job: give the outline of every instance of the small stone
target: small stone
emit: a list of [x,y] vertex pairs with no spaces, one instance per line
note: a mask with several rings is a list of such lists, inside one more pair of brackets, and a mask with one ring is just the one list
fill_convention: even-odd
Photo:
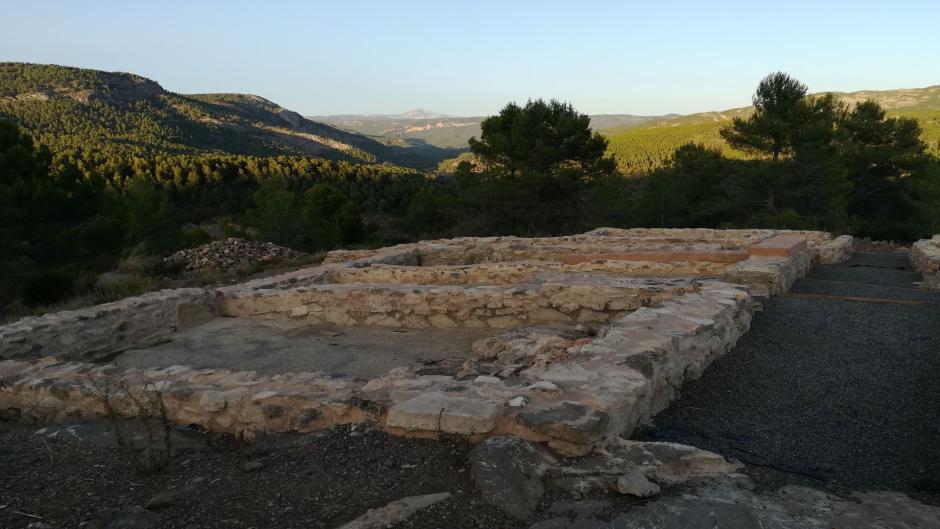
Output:
[[295,318],[302,318],[308,315],[309,309],[305,306],[299,306],[291,309],[290,313],[290,317]]
[[555,392],[561,389],[555,384],[551,382],[545,381],[539,381],[532,384],[525,389],[531,391],[536,391]]
[[255,472],[259,471],[264,468],[265,465],[259,461],[251,461],[244,464],[243,469],[247,472]]
[[616,485],[617,491],[623,494],[644,498],[654,496],[660,492],[660,487],[651,481],[644,475],[637,470],[633,470],[622,475],[617,479]]
[[478,384],[484,384],[488,385],[493,384],[498,384],[502,382],[499,378],[492,376],[481,375],[475,378],[474,382]]
[[507,401],[507,405],[511,407],[523,407],[527,405],[529,401],[528,397],[524,396],[517,396]]
[[176,501],[177,497],[176,492],[168,491],[156,495],[148,500],[144,506],[148,510],[156,510],[171,506]]
[[93,529],[155,529],[161,518],[154,513],[150,512],[139,506],[130,507],[115,509],[110,509],[103,511],[99,517],[88,526]]
[[370,509],[362,515],[340,527],[340,529],[382,529],[391,527],[407,519],[420,510],[452,497],[448,491],[441,493],[408,497],[394,501],[381,508]]

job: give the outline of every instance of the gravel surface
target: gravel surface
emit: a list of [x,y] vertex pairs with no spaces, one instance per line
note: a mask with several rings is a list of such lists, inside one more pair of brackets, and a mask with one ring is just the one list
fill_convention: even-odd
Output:
[[[639,433],[637,437],[687,443],[739,459],[751,465],[750,473],[761,485],[772,487],[791,482],[825,487],[835,491],[892,489],[940,502],[940,314],[940,305],[890,304],[782,296],[770,300],[733,351],[710,366],[701,379],[683,385],[682,397],[654,419],[654,425]],[[893,254],[864,261],[893,267],[878,268],[851,261],[845,266],[817,267],[810,275],[811,281],[800,281],[794,290],[826,295],[871,295],[873,287],[855,287],[827,282],[869,279],[874,283],[913,287],[900,280],[906,257]],[[905,299],[899,291],[880,289],[877,295]]]

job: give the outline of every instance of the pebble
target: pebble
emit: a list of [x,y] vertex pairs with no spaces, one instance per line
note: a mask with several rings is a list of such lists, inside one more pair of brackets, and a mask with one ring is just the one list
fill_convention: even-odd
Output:
[[265,465],[259,461],[252,461],[245,463],[243,468],[247,472],[254,472],[259,471],[264,468]]
[[175,493],[171,491],[167,491],[156,495],[146,502],[144,508],[148,510],[156,510],[168,507],[174,504],[177,498]]

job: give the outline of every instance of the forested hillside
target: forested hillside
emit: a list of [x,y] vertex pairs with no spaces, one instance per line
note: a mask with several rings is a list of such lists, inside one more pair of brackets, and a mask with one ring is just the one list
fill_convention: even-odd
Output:
[[211,94],[185,95],[169,92],[153,81],[136,75],[49,65],[18,63],[0,63],[0,116],[14,121],[42,143],[55,150],[93,148],[100,153],[182,154],[307,155],[330,159],[363,162],[388,162],[418,168],[433,167],[439,159],[407,148],[390,146],[361,135],[309,120],[259,96],[244,94]]
[[[721,128],[729,125],[733,118],[750,115],[754,110],[751,106],[716,112],[707,112],[656,120],[604,131],[609,140],[609,154],[615,158],[621,171],[628,175],[644,175],[666,164],[677,147],[692,142],[719,149],[727,156],[741,158],[745,154],[729,147],[722,139],[719,133]],[[940,153],[940,85],[926,88],[879,91],[866,91],[847,93],[833,93],[836,99],[850,106],[869,99],[876,101],[886,110],[889,116],[911,117],[918,120],[923,130],[922,138],[933,152]]]

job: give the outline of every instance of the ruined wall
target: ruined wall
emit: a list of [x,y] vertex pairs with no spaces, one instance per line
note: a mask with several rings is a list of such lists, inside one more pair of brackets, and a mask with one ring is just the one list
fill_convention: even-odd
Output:
[[717,277],[728,268],[729,263],[686,261],[663,263],[644,261],[634,261],[600,259],[570,265],[556,261],[525,261],[486,263],[470,265],[399,266],[379,264],[359,268],[347,267],[335,268],[326,275],[324,282],[341,283],[382,283],[455,285],[460,284],[482,284],[499,285],[533,281],[536,276],[545,272],[594,272],[612,276],[641,277]]
[[851,257],[854,247],[854,237],[847,235],[842,235],[829,241],[817,242],[815,246],[811,245],[816,250],[816,259],[819,264],[837,264],[845,261]]
[[[0,407],[43,419],[102,415],[104,409],[94,390],[101,380],[112,380],[122,387],[161,391],[173,422],[200,424],[212,430],[249,435],[259,430],[307,431],[342,423],[372,421],[391,433],[414,436],[461,435],[473,439],[506,432],[547,443],[562,452],[576,455],[630,430],[667,405],[684,382],[700,375],[709,363],[729,350],[749,327],[755,297],[784,291],[813,264],[843,260],[851,250],[851,239],[818,232],[784,232],[772,230],[710,230],[602,229],[580,236],[533,239],[506,237],[430,241],[365,251],[332,252],[326,264],[212,290],[184,289],[150,294],[96,307],[35,318],[0,327]],[[403,367],[368,381],[305,372],[259,378],[255,373],[175,367],[156,370],[121,369],[87,362],[104,360],[125,349],[159,342],[176,330],[217,315],[296,320],[313,324],[431,327],[472,326],[494,328],[494,334],[473,347],[475,356],[455,371],[429,374]],[[635,260],[638,251],[659,251],[655,260]],[[680,253],[703,258],[670,260]],[[56,355],[58,359],[35,360],[40,355]]]
[[940,289],[940,235],[935,235],[930,239],[923,239],[916,242],[911,246],[911,250],[909,256],[911,264],[914,270],[922,274],[924,278],[924,283],[926,287]]
[[513,285],[432,285],[353,283],[314,285],[286,290],[257,291],[242,295],[235,293],[225,298],[221,305],[222,315],[301,320],[309,323],[353,326],[366,325],[415,328],[440,327],[481,327],[504,328],[529,323],[604,323],[627,311],[657,303],[694,290],[697,286],[693,282],[681,280],[648,280],[597,277],[584,274],[543,274],[531,279],[535,282]]
[[39,317],[28,317],[0,327],[0,358],[18,358],[52,355],[64,360],[84,360],[95,361],[106,360],[129,348],[144,346],[160,342],[182,327],[201,323],[213,317],[218,296],[213,292],[192,288],[158,291],[109,303],[77,310],[57,312]]
[[[52,359],[0,361],[0,409],[18,411],[23,417],[47,421],[107,415],[100,393],[111,387],[111,405],[120,410],[133,411],[127,391],[156,391],[162,395],[169,419],[174,423],[199,424],[210,430],[249,436],[262,431],[311,431],[337,424],[371,421],[394,435],[435,436],[444,433],[464,435],[473,440],[507,432],[545,443],[565,454],[581,454],[631,430],[667,404],[684,381],[698,376],[713,359],[729,351],[751,322],[751,301],[746,289],[717,282],[703,282],[697,292],[687,293],[650,308],[638,310],[615,321],[595,339],[567,340],[559,351],[537,346],[530,363],[493,366],[484,361],[471,362],[459,375],[419,375],[403,367],[364,383],[348,378],[337,378],[318,373],[296,373],[261,378],[252,372],[232,372],[224,369],[196,370],[181,366],[146,370],[128,369]],[[537,362],[539,354],[554,354],[552,362]]]

